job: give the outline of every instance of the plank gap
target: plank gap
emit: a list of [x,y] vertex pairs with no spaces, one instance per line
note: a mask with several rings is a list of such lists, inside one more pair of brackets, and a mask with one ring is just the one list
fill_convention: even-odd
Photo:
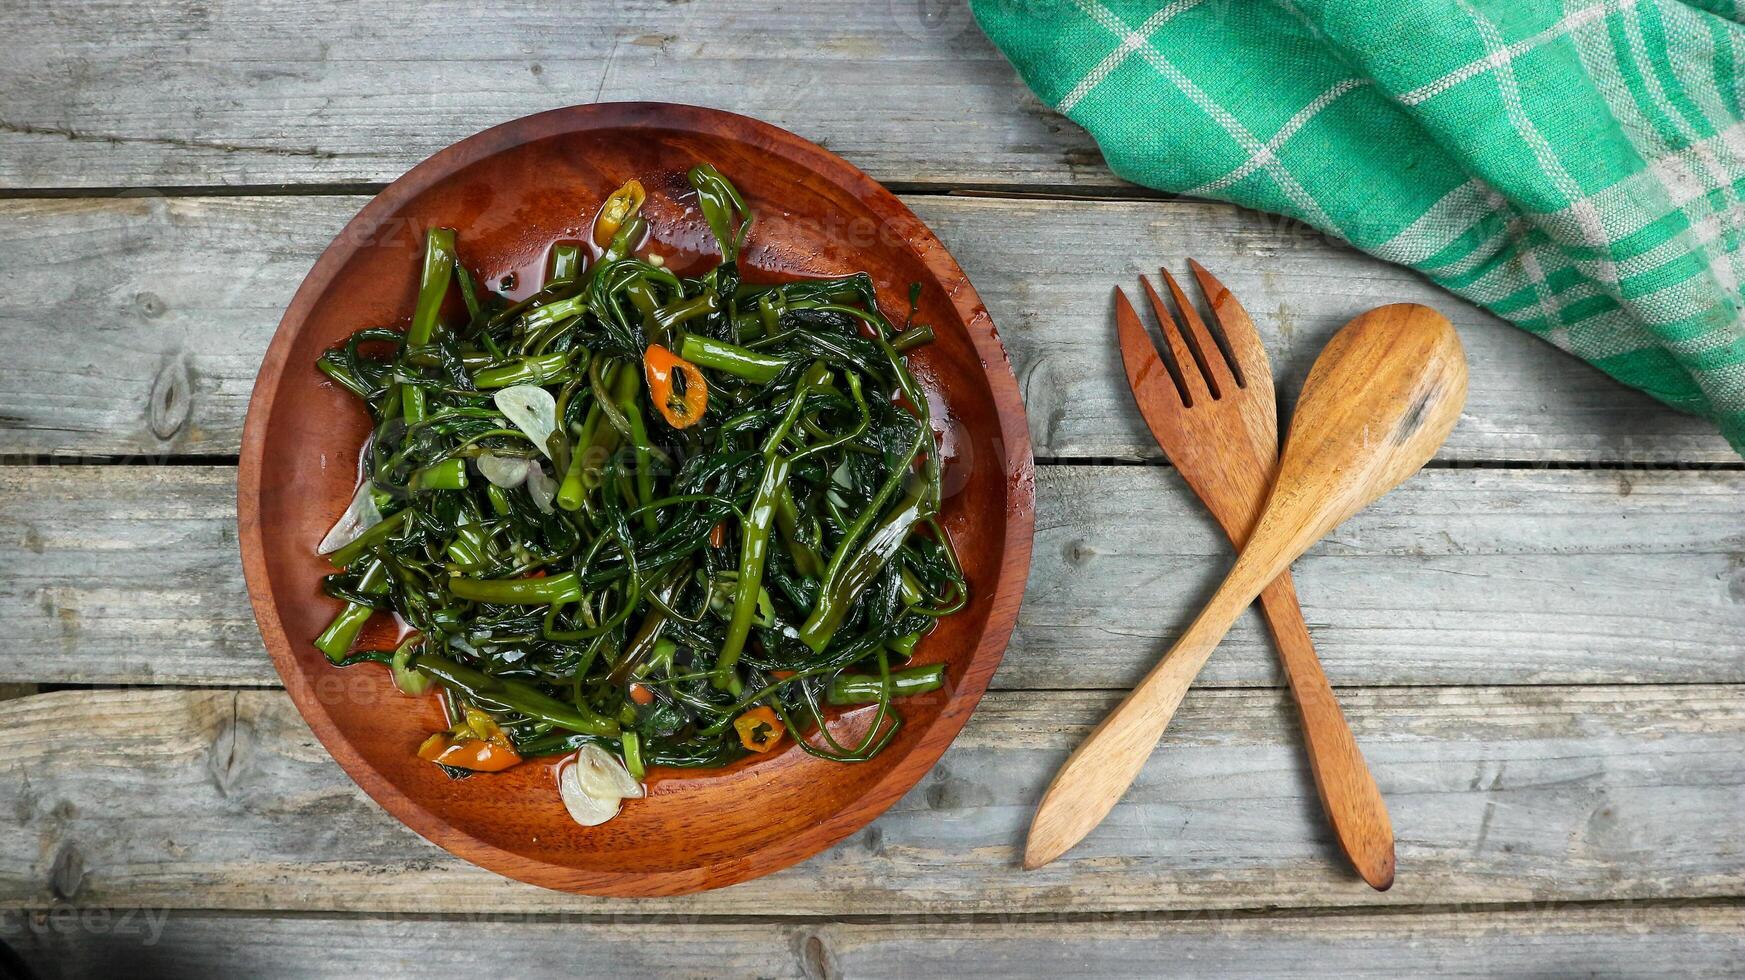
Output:
[[[539,924],[635,926],[701,923],[717,926],[743,925],[797,927],[811,925],[904,926],[1060,924],[1064,925],[1193,923],[1206,921],[1285,922],[1341,919],[1375,921],[1441,915],[1571,914],[1590,911],[1727,911],[1745,909],[1745,896],[1728,897],[1519,901],[1464,903],[1430,903],[1389,906],[1337,905],[1296,907],[1266,906],[1219,908],[1214,911],[1187,909],[1127,910],[1095,912],[941,912],[935,913],[750,915],[684,911],[637,913],[536,912],[518,913],[288,909],[258,910],[223,907],[160,905],[150,909],[167,913],[194,913],[215,919],[246,921],[269,916],[276,920],[491,924]],[[17,916],[53,915],[75,909],[85,913],[138,911],[139,906],[62,904],[6,908]]]
[[[1665,472],[1745,472],[1745,459],[1730,461],[1683,461],[1670,458],[1656,461],[1584,460],[1467,460],[1438,458],[1429,462],[1424,468],[1430,470]],[[146,457],[123,454],[56,455],[55,454],[0,454],[0,466],[105,467],[127,466],[166,467],[235,467],[240,463],[236,454],[165,455]],[[1167,459],[1105,456],[1036,456],[1033,461],[1038,468],[1111,468],[1122,467],[1174,469]]]
[[340,183],[122,186],[90,187],[0,188],[0,201],[141,198],[298,197],[351,196],[374,196],[389,185],[381,182]]
[[[0,188],[0,200],[52,200],[151,197],[175,198],[373,196],[390,185],[385,182],[357,182],[77,187]],[[1204,203],[1208,200],[1136,185],[1081,188],[1066,184],[987,183],[972,184],[893,180],[880,183],[894,194],[928,197],[946,196],[1035,201],[1180,201]]]
[[196,455],[165,455],[142,458],[134,455],[86,455],[66,456],[46,454],[0,454],[0,466],[13,467],[117,467],[140,466],[151,468],[162,467],[235,467],[240,463],[237,454],[218,454]]

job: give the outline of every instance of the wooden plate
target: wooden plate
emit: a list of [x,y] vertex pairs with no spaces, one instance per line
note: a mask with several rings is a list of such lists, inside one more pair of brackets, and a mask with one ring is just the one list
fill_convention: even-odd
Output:
[[[370,796],[418,833],[456,854],[503,875],[554,888],[608,895],[671,895],[733,884],[803,860],[865,826],[922,778],[967,720],[1002,657],[1025,585],[1033,523],[1033,462],[1016,381],[988,314],[962,271],[933,234],[888,191],[836,155],[771,125],[720,111],[672,105],[627,103],[571,107],[518,119],[463,140],[418,165],[367,204],[320,257],[284,315],[257,379],[244,432],[239,483],[239,533],[249,593],[268,650],[301,713],[327,749]],[[717,261],[683,173],[707,160],[741,188],[757,220],[743,264],[747,280],[870,272],[888,316],[903,316],[910,282],[923,285],[918,320],[933,324],[939,339],[910,360],[930,396],[947,463],[943,521],[961,553],[974,599],[924,641],[917,660],[949,664],[944,690],[900,702],[906,726],[885,752],[866,764],[847,765],[818,760],[793,748],[721,771],[655,770],[649,799],[628,802],[618,817],[594,829],[575,825],[560,802],[552,763],[538,759],[504,773],[453,781],[413,754],[422,737],[443,727],[435,700],[400,696],[377,664],[336,670],[310,644],[338,607],[318,590],[327,565],[312,550],[351,495],[368,420],[360,404],[314,368],[319,353],[360,327],[406,323],[412,311],[424,231],[431,226],[456,227],[462,261],[491,279],[519,270],[523,290],[536,281],[552,241],[581,238],[599,201],[631,176],[647,186],[652,247],[680,267]],[[832,722],[852,732],[867,721],[864,710]]]

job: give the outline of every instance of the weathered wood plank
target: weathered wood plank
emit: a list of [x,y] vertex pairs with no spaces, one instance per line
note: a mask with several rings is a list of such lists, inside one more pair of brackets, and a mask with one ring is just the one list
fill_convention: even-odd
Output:
[[1170,977],[1319,977],[1662,976],[1733,978],[1745,970],[1745,913],[1737,907],[1645,907],[1624,905],[1504,911],[1243,917],[1079,922],[1016,916],[994,921],[892,923],[744,924],[668,918],[644,921],[454,919],[310,916],[293,918],[162,910],[78,910],[0,917],[0,931],[47,980],[105,980],[116,975],[297,977],[596,976],[920,977],[1007,978],[1014,976],[1156,977],[1167,962]]
[[[1732,516],[1745,495],[1745,474],[1727,473],[1436,469],[1423,471],[1314,546],[1293,568],[1305,616],[1329,675],[1340,685],[1728,681],[1745,680],[1736,651],[1745,645],[1745,525]],[[1033,567],[1004,683],[1018,687],[1129,686],[1173,642],[1228,570],[1231,551],[1173,470],[1144,467],[1049,467],[1041,475]],[[1226,684],[1279,683],[1272,649],[1257,614],[1249,612],[1207,667],[1206,681]],[[1067,680],[1081,670],[1096,680]]]
[[[1297,564],[1298,589],[1327,670],[1339,684],[1745,682],[1745,526],[1736,518],[1745,495],[1745,472],[1512,470],[1426,470],[1359,516]],[[0,681],[150,684],[275,684],[243,591],[234,532],[234,470],[227,467],[0,467],[0,654]],[[1127,686],[1165,649],[1227,567],[1229,549],[1171,469],[1156,467],[1047,467],[1039,469],[1037,530],[1031,578],[1014,641],[995,683],[1004,688],[1107,688]],[[1249,614],[1210,662],[1204,684],[1275,685],[1281,682],[1257,617]]]
[[1134,289],[1141,273],[1155,277],[1161,263],[1185,275],[1185,256],[1192,256],[1219,277],[1251,313],[1269,354],[1283,401],[1292,403],[1317,354],[1337,329],[1363,310],[1393,302],[1418,302],[1437,308],[1454,322],[1467,349],[1471,389],[1462,419],[1437,458],[1448,460],[1682,462],[1739,460],[1708,424],[1673,412],[1514,327],[1431,285],[1415,273],[1331,243],[1303,225],[1222,205],[1182,202],[1068,202],[926,198],[910,202],[960,259],[991,311],[1014,360],[1038,455],[1079,458],[1162,459],[1138,415],[1113,346],[1112,287]]
[[620,0],[555,7],[528,0],[432,6],[382,2],[253,0],[57,3],[53,0],[21,0],[0,6],[0,32],[29,40],[0,63],[0,188],[309,183],[390,180],[434,151],[480,129],[535,111],[593,101],[644,100],[711,105],[762,118],[828,146],[884,181],[1117,185],[1086,134],[1039,103],[974,25],[965,3],[864,5],[853,0],[823,0],[781,7],[741,0],[692,7],[655,0]]
[[[1158,262],[1193,253],[1245,299],[1270,349],[1282,392],[1292,398],[1322,344],[1350,315],[1386,302],[1412,300],[1432,304],[1455,319],[1469,348],[1473,387],[1465,417],[1442,454],[1452,460],[1687,462],[1738,460],[1707,424],[1672,412],[1575,360],[1428,285],[1415,274],[1328,244],[1299,227],[1222,205],[1151,201],[1038,201],[923,196],[909,199],[965,266],[1000,326],[1026,397],[1036,451],[1042,457],[1157,459],[1160,455],[1136,415],[1113,349],[1109,292]],[[147,460],[186,454],[234,454],[258,363],[285,305],[319,252],[364,201],[360,197],[148,198],[0,201],[0,248],[7,254],[12,286],[0,300],[0,329],[12,342],[0,370],[0,453],[56,455],[113,454]]]
[[1038,873],[1017,870],[1018,848],[1036,796],[1049,775],[1114,700],[1110,693],[994,693],[926,780],[869,828],[826,854],[748,885],[675,900],[604,900],[544,891],[474,869],[416,837],[368,802],[316,744],[281,691],[61,691],[0,704],[0,811],[13,815],[14,831],[0,837],[0,907],[91,906],[407,912],[664,912],[796,915],[1073,912],[1726,897],[1745,886],[1745,689],[1688,685],[1657,687],[1363,689],[1345,695],[1355,729],[1390,806],[1399,846],[1399,883],[1378,894],[1342,870],[1296,747],[1286,698],[1274,691],[1197,691],[1189,697],[1162,747],[1110,818],[1075,851]]

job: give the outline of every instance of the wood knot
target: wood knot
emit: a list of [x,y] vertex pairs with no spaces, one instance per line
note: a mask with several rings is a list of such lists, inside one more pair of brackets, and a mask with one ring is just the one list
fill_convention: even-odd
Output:
[[1422,427],[1430,405],[1439,392],[1440,388],[1433,388],[1419,393],[1410,405],[1394,430],[1393,435],[1394,443],[1404,443],[1409,439]]
[[1082,567],[1089,564],[1098,553],[1096,548],[1084,539],[1077,539],[1064,546],[1063,556],[1068,563],[1076,567]]
[[814,931],[808,931],[801,934],[798,941],[798,955],[801,971],[808,980],[837,980],[841,975],[834,961],[833,955],[822,933]]
[[953,811],[990,805],[993,801],[992,793],[984,787],[969,780],[955,776],[943,767],[936,767],[933,780],[925,792],[925,799],[929,808],[938,811]]
[[1064,388],[1050,358],[1041,357],[1020,370],[1018,378],[1027,414],[1031,422],[1035,452],[1039,455],[1051,455],[1059,452],[1059,443],[1068,420],[1068,406],[1058,393]]
[[147,420],[150,431],[158,440],[169,440],[185,427],[191,415],[192,382],[185,358],[180,353],[169,357],[161,367],[153,381],[148,397]]
[[252,726],[232,716],[220,729],[211,746],[208,757],[208,770],[214,785],[222,796],[231,798],[251,770],[256,739]]
[[167,309],[167,305],[157,294],[147,291],[143,291],[136,294],[134,298],[136,307],[143,316],[149,319],[155,319],[161,316]]
[[50,891],[57,900],[71,903],[82,889],[88,874],[82,853],[73,842],[68,841],[61,845],[51,865],[48,876],[48,884]]

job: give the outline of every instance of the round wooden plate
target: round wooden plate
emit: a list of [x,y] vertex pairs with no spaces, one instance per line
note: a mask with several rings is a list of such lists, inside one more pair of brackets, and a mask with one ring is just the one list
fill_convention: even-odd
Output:
[[[734,114],[686,106],[627,103],[570,107],[518,119],[465,139],[416,166],[367,204],[319,258],[286,312],[259,372],[244,431],[239,482],[239,534],[250,596],[266,645],[298,709],[330,753],[372,798],[417,832],[453,853],[499,873],[548,887],[606,895],[672,895],[737,883],[805,859],[865,826],[922,778],[965,723],[1003,656],[1025,586],[1033,524],[1033,461],[1017,385],[994,326],[969,281],[934,235],[894,196],[844,160],[784,130]],[[632,176],[647,186],[651,245],[681,271],[717,260],[683,174],[698,162],[711,162],[741,189],[757,219],[742,265],[748,281],[868,271],[892,320],[906,314],[909,284],[922,284],[918,321],[933,324],[939,340],[911,357],[915,373],[929,393],[947,467],[943,522],[961,552],[973,600],[923,641],[917,660],[949,664],[944,690],[899,702],[906,725],[887,750],[868,763],[848,765],[818,760],[794,748],[716,771],[655,770],[648,796],[598,828],[576,826],[560,803],[552,763],[538,759],[503,773],[454,781],[413,754],[422,737],[443,727],[435,699],[401,697],[377,664],[336,670],[310,644],[338,607],[318,590],[327,565],[313,550],[352,493],[369,420],[357,400],[325,380],[313,365],[321,352],[358,328],[406,323],[412,311],[424,232],[432,226],[456,227],[462,260],[490,279],[519,271],[523,291],[536,281],[552,241],[581,239],[600,200]],[[833,721],[850,733],[867,720],[864,710]]]

